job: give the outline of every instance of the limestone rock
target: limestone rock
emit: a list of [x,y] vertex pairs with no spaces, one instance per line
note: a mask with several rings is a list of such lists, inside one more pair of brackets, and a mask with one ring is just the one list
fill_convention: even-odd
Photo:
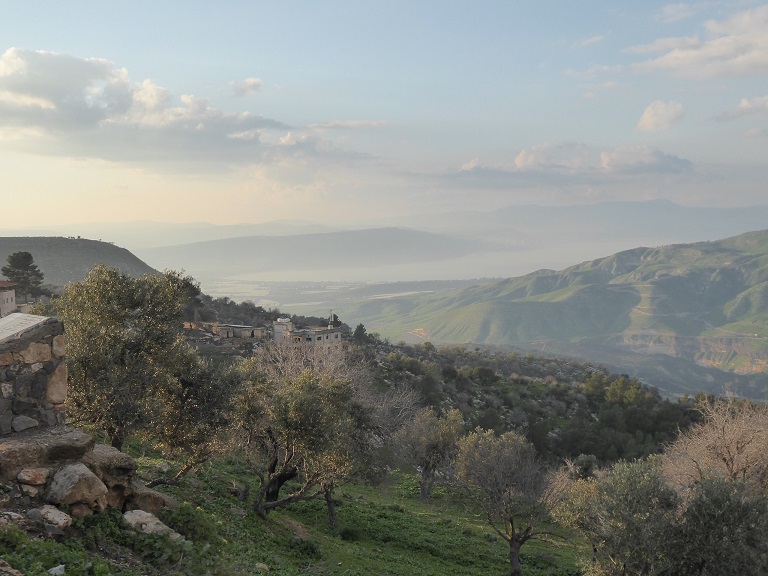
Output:
[[134,479],[132,483],[132,494],[127,500],[125,506],[125,510],[129,511],[136,510],[142,510],[153,514],[157,514],[165,507],[173,509],[177,508],[178,504],[172,497],[147,487]]
[[49,376],[45,395],[46,401],[55,404],[60,404],[66,401],[67,395],[67,366],[65,362],[61,362],[54,370],[52,374]]
[[259,571],[260,572],[268,572],[270,571],[269,566],[263,563],[257,563],[254,565],[254,569]]
[[21,483],[36,486],[41,486],[46,484],[51,471],[49,468],[26,468],[21,470],[17,476],[17,480]]
[[65,426],[59,426],[51,428],[32,429],[7,437],[0,438],[0,481],[14,481],[17,475],[22,469],[40,467],[78,461],[88,451],[93,447],[94,441],[92,436],[76,428]]
[[111,446],[103,444],[97,444],[81,461],[102,480],[109,490],[107,497],[109,506],[120,510],[124,508],[125,500],[133,494],[133,487],[132,478],[137,466],[135,459]]
[[46,494],[46,501],[53,504],[85,504],[92,509],[99,511],[104,509],[107,504],[107,488],[101,480],[82,463],[68,464],[56,473]]
[[49,344],[37,342],[32,342],[25,350],[21,351],[20,355],[24,363],[29,364],[40,363],[49,361],[51,358],[51,347]]
[[49,505],[45,505],[38,509],[43,522],[53,525],[61,529],[69,527],[72,522],[72,517],[56,508],[55,506]]
[[4,560],[0,559],[0,576],[24,576],[22,573],[12,567]]
[[52,345],[52,352],[54,356],[60,358],[65,356],[66,350],[66,339],[65,335],[61,334],[53,338]]
[[125,513],[123,517],[124,522],[131,527],[141,532],[148,534],[168,534],[172,540],[182,539],[181,535],[174,531],[169,527],[161,522],[154,514],[141,510],[133,510]]

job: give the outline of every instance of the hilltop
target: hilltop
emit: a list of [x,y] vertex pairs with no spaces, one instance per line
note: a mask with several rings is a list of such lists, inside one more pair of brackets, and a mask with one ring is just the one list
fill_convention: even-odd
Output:
[[55,287],[63,287],[67,282],[80,280],[96,265],[100,263],[116,268],[132,276],[139,276],[146,273],[158,272],[125,249],[106,242],[76,237],[0,237],[0,261],[5,262],[9,254],[21,251],[30,252],[43,274],[45,283]]

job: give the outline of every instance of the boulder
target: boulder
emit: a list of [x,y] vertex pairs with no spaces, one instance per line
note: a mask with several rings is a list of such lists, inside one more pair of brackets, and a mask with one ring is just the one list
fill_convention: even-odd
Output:
[[107,497],[108,489],[102,481],[82,463],[68,464],[56,473],[49,487],[45,497],[47,502],[58,505],[64,504],[68,505],[79,504],[84,504],[93,510],[100,511],[107,507]]
[[50,428],[32,429],[7,437],[0,438],[0,481],[10,482],[14,480],[22,469],[64,464],[77,461],[93,448],[94,442],[93,437],[79,429],[67,426],[59,426]]
[[142,510],[133,510],[125,513],[123,517],[124,522],[129,526],[145,534],[168,534],[172,540],[180,540],[182,536],[163,523],[153,514]]
[[36,486],[41,486],[46,484],[51,472],[50,468],[26,468],[21,470],[17,476],[17,480],[21,483]]
[[49,505],[45,505],[38,509],[39,511],[41,520],[47,524],[50,524],[62,529],[69,527],[72,522],[72,517],[56,508],[55,506]]
[[103,444],[97,444],[81,461],[99,477],[108,489],[107,500],[109,506],[119,510],[123,509],[126,499],[133,494],[133,487],[132,478],[137,466],[135,459],[111,446]]
[[165,507],[173,509],[177,507],[177,503],[173,498],[155,490],[148,488],[139,482],[135,480],[132,483],[132,493],[128,498],[125,504],[125,510],[129,511],[138,510],[142,510],[153,514],[157,514]]

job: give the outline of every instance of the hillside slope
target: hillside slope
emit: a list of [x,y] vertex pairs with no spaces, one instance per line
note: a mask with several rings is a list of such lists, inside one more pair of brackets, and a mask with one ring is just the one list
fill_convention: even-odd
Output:
[[521,277],[501,280],[438,295],[421,295],[367,301],[342,311],[347,322],[361,322],[389,337],[407,339],[408,334],[418,334],[434,342],[512,345],[587,357],[592,349],[605,359],[606,350],[644,355],[659,354],[687,360],[703,366],[745,374],[768,372],[768,230],[749,233],[719,241],[629,250],[557,271],[540,271]]
[[126,249],[115,246],[107,242],[77,238],[49,237],[0,237],[0,262],[5,265],[8,255],[20,251],[30,252],[44,275],[44,283],[52,286],[63,287],[67,282],[81,280],[91,268],[100,263],[113,267],[133,276],[157,272]]

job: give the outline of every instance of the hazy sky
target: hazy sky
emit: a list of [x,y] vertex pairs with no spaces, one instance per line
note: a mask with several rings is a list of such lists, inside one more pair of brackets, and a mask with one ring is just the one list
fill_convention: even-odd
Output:
[[0,15],[0,162],[3,200],[12,196],[13,216],[3,227],[90,221],[158,220],[233,223],[287,219],[370,223],[402,214],[535,203],[544,205],[663,198],[687,205],[768,205],[768,4],[745,1],[660,2],[387,0],[383,1],[66,2],[3,2]]

